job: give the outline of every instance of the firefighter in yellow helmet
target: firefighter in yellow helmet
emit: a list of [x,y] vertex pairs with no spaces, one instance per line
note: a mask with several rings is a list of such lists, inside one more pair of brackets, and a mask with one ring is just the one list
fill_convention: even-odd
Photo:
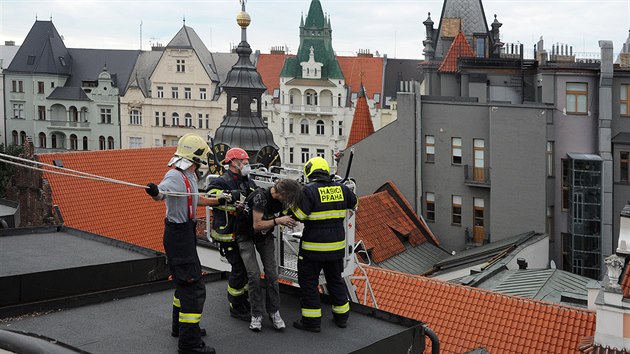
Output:
[[294,210],[295,216],[305,224],[300,244],[298,260],[298,281],[300,288],[301,319],[293,323],[294,328],[315,332],[320,332],[321,322],[321,307],[318,289],[319,275],[323,269],[332,301],[332,309],[333,319],[338,327],[345,328],[349,315],[349,305],[346,287],[341,277],[343,269],[343,259],[346,246],[344,220],[347,209],[355,209],[357,204],[357,198],[347,186],[332,180],[329,166],[326,160],[321,157],[316,157],[308,160],[304,167],[304,175],[308,180],[308,184],[304,185],[300,206]]
[[[172,336],[179,337],[179,353],[215,353],[214,348],[206,346],[201,338],[206,332],[199,327],[206,295],[205,286],[201,279],[202,271],[196,248],[196,210],[198,205],[210,205],[214,203],[211,199],[192,194],[198,193],[198,178],[196,172],[201,164],[207,164],[207,157],[209,150],[207,143],[200,137],[194,134],[186,134],[179,140],[176,152],[168,163],[171,168],[165,175],[159,185],[148,183],[146,192],[155,200],[159,201],[166,200],[166,215],[163,241],[169,267],[176,284],[176,288],[173,300],[173,307]],[[174,192],[188,194],[183,196],[171,196],[167,192]]]

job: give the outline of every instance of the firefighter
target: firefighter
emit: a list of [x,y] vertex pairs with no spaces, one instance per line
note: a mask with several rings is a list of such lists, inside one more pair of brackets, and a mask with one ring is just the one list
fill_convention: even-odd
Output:
[[323,157],[316,157],[308,160],[304,167],[304,175],[309,183],[304,186],[300,207],[294,210],[295,216],[305,224],[300,244],[298,260],[298,281],[300,288],[301,319],[293,323],[294,328],[314,332],[320,332],[321,320],[321,310],[318,286],[320,272],[323,269],[328,289],[332,299],[333,320],[338,327],[345,329],[349,315],[349,305],[347,291],[341,276],[346,245],[344,221],[347,209],[355,209],[358,201],[353,192],[345,185],[332,181],[329,165]]
[[245,265],[240,255],[236,238],[235,227],[237,223],[237,218],[243,217],[236,208],[251,193],[256,189],[255,183],[248,178],[250,170],[249,157],[246,151],[240,148],[230,148],[221,164],[229,164],[228,170],[209,184],[208,194],[228,196],[215,198],[218,205],[213,207],[213,215],[211,236],[214,241],[219,243],[220,253],[227,259],[231,266],[231,270],[228,280],[227,294],[231,316],[249,322],[250,318],[250,306],[248,300],[247,284],[248,280]]
[[166,192],[191,193],[197,193],[198,187],[197,171],[201,164],[207,164],[207,157],[209,150],[207,143],[200,137],[194,134],[186,134],[179,140],[176,152],[168,163],[171,168],[165,175],[159,185],[152,183],[147,184],[147,193],[156,201],[166,200],[166,215],[163,241],[169,267],[176,284],[176,288],[173,300],[173,312],[172,335],[179,338],[178,348],[180,353],[215,353],[215,349],[205,345],[201,338],[206,333],[199,327],[206,295],[205,285],[202,281],[202,270],[196,247],[196,213],[197,205],[210,205],[214,203],[209,199],[195,195],[181,196],[171,196]]

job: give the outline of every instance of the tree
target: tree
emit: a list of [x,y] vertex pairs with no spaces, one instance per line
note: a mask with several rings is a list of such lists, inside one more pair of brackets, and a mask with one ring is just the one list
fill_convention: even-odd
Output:
[[[7,188],[11,178],[15,172],[15,166],[10,164],[5,163],[0,161],[0,198],[5,197]],[[24,147],[20,145],[11,144],[5,147],[5,144],[0,144],[0,153],[14,156],[18,156],[24,151]]]

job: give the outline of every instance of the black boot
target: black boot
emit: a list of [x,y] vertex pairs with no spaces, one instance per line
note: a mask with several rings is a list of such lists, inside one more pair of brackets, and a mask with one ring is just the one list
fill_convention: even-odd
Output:
[[179,354],[215,354],[216,352],[214,348],[206,346],[203,342],[197,347],[189,348],[179,348],[178,351]]
[[[179,337],[179,330],[175,331],[176,330],[172,330],[171,335],[171,336],[176,338]],[[201,327],[200,332],[201,337],[205,337],[207,334],[206,329]]]
[[301,321],[303,320],[298,320],[293,323],[293,327],[297,328],[298,329],[312,332],[317,333],[321,332],[321,327],[319,326],[310,326],[306,325]]

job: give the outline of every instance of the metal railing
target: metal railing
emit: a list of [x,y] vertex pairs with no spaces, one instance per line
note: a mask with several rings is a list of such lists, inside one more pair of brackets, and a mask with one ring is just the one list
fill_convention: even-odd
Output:
[[464,177],[465,183],[471,185],[490,186],[490,167],[476,167],[469,165],[464,165]]
[[289,111],[292,113],[306,113],[327,114],[333,114],[333,107],[331,106],[304,105],[303,105],[289,105]]
[[65,120],[51,120],[49,121],[51,126],[60,127],[77,127],[86,128],[90,126],[90,123],[88,122],[65,121],[63,121]]

